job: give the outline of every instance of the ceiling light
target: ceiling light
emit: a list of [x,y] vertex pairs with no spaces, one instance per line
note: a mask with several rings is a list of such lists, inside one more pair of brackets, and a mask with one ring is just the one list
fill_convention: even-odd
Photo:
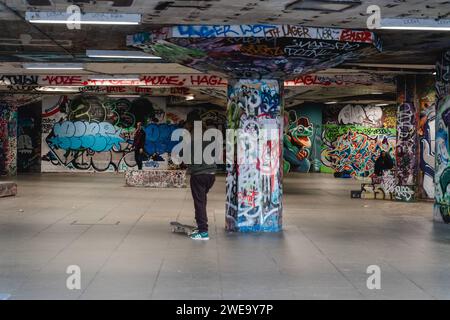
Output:
[[81,70],[83,69],[83,65],[78,63],[25,63],[21,66],[26,69],[31,70]]
[[375,104],[376,107],[388,106],[390,104],[384,103],[380,103],[382,104]]
[[341,12],[352,8],[361,4],[361,1],[357,0],[297,0],[292,3],[288,4],[285,8],[287,10],[303,10],[301,11],[307,10],[329,12]]
[[93,58],[105,58],[128,59],[149,59],[160,60],[161,58],[157,56],[151,55],[147,53],[138,51],[134,51],[112,50],[86,50],[86,56]]
[[79,88],[81,87],[67,86],[58,86],[50,87],[52,86],[48,86],[44,87],[40,87],[36,88],[37,91],[48,92],[79,92]]
[[141,96],[139,95],[122,95],[118,94],[120,95],[107,95],[107,97],[116,98],[138,98]]
[[328,105],[332,104],[336,104],[339,102],[335,101],[330,101],[332,102],[326,102],[324,103]]
[[424,31],[450,31],[450,20],[421,19],[395,19],[387,18],[381,20],[381,25],[380,29],[395,30],[410,30],[415,31],[419,30]]
[[80,13],[80,20],[73,20],[73,13],[61,12],[26,12],[25,19],[31,23],[65,24],[85,24],[108,25],[138,25],[141,21],[141,14],[114,13]]
[[195,97],[192,93],[191,95],[187,95],[185,98],[185,100],[194,100],[195,98]]
[[379,92],[375,91],[377,92],[373,92],[370,94],[375,95],[382,95],[383,93],[384,92]]

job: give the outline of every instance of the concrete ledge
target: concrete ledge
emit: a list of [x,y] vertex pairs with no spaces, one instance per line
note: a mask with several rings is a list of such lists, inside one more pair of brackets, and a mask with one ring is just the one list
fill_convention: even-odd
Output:
[[125,176],[126,185],[133,187],[139,187],[162,188],[186,188],[186,170],[131,170],[130,171],[126,171]]
[[2,197],[15,196],[17,193],[17,184],[13,182],[5,181],[0,181],[0,197]]
[[362,183],[361,186],[361,199],[365,199],[386,200],[393,200],[392,193],[385,190],[382,185],[374,183]]
[[412,202],[416,201],[416,187],[413,185],[397,186],[386,186],[386,184],[372,183],[361,183],[361,199],[391,200],[405,202]]

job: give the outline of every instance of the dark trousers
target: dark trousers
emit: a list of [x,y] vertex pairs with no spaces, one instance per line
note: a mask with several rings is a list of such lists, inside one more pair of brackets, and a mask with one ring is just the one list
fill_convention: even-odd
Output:
[[200,174],[198,175],[192,175],[190,179],[190,184],[192,195],[194,202],[195,213],[195,217],[199,232],[208,232],[208,220],[206,208],[207,202],[207,194],[213,185],[215,181],[215,174]]
[[139,150],[135,150],[135,160],[137,164],[138,168],[138,170],[142,170],[143,156],[144,155],[140,153]]

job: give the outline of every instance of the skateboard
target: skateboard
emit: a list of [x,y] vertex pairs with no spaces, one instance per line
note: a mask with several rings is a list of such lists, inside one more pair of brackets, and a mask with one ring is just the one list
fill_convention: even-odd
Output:
[[178,222],[174,221],[170,222],[170,224],[172,227],[172,232],[177,233],[184,233],[189,236],[192,235],[193,231],[197,228],[196,227],[189,225],[182,224]]

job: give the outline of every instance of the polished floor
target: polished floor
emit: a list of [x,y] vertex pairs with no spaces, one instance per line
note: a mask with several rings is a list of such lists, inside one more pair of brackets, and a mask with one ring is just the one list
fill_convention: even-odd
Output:
[[[359,188],[357,182],[318,174],[298,174],[285,177],[284,231],[279,234],[227,234],[224,230],[224,177],[219,177],[209,197],[210,241],[195,242],[182,235],[170,232],[169,221],[176,219],[191,224],[193,219],[193,206],[188,189],[140,189],[125,187],[123,175],[107,174],[47,174],[31,176],[21,176],[17,179],[19,191],[17,198],[0,198],[0,298],[7,299],[450,299],[450,225],[433,223],[431,203],[403,203],[355,199],[350,199],[350,190]],[[67,290],[67,268],[72,264],[81,268],[81,290]],[[368,290],[366,282],[369,275],[366,271],[371,264],[381,267],[381,289]]]

